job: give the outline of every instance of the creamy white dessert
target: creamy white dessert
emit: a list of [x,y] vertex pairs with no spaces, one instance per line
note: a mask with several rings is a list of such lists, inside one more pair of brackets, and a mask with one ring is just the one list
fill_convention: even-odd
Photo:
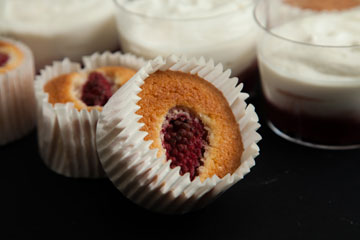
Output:
[[119,12],[117,18],[120,42],[123,50],[150,59],[159,55],[163,56],[167,56],[172,53],[189,56],[212,58],[217,62],[222,62],[225,68],[232,68],[232,76],[237,76],[252,65],[256,59],[255,42],[258,32],[252,14],[255,0],[231,0],[227,1],[217,0],[210,1],[206,0],[139,0],[135,1],[125,0],[116,0],[119,7]]
[[[308,146],[330,149],[347,149],[360,147],[360,70],[359,66],[360,58],[360,12],[358,7],[340,11],[322,11],[300,17],[263,31],[263,35],[258,44],[258,59],[261,73],[262,85],[267,107],[267,116],[270,121],[269,125],[277,134],[289,140]],[[267,17],[266,23],[271,22],[272,18]],[[272,24],[264,24],[263,28]]]
[[[271,32],[288,39],[303,43],[296,43],[267,34],[259,44],[258,54],[264,92],[266,99],[281,108],[293,111],[299,111],[319,116],[331,116],[351,113],[357,115],[360,119],[360,69],[359,65],[360,59],[360,12],[357,8],[349,11],[321,13],[289,22],[278,27],[271,29]],[[323,47],[315,45],[323,45]]]
[[90,54],[96,51],[114,50],[118,48],[115,19],[114,14],[114,6],[112,0],[63,0],[59,1],[49,0],[2,0],[0,3],[0,34],[10,36],[20,40],[27,44],[32,50],[35,56],[36,66],[38,70],[45,65],[50,63],[54,60],[59,60],[68,57],[75,61],[80,61],[82,56]]

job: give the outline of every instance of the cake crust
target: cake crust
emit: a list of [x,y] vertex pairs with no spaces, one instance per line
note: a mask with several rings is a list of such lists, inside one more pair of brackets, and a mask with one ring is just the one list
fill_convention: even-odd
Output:
[[103,74],[114,81],[115,86],[119,87],[126,83],[136,72],[135,70],[129,68],[118,66],[103,66],[105,67],[97,68],[95,71]]
[[48,93],[49,97],[48,101],[52,104],[60,103],[64,104],[70,102],[74,103],[74,107],[78,110],[86,109],[90,111],[94,109],[101,111],[103,106],[87,106],[81,99],[82,89],[87,80],[90,73],[93,72],[97,72],[103,74],[106,78],[112,85],[112,91],[114,92],[129,80],[136,72],[136,71],[132,69],[119,66],[107,66],[105,67],[98,68],[88,72],[75,72],[67,74],[61,75],[53,79],[46,83],[44,87],[44,91]]
[[196,75],[175,71],[157,71],[146,78],[141,88],[142,90],[138,95],[141,99],[137,104],[141,107],[136,113],[143,117],[138,121],[145,124],[141,130],[148,133],[144,140],[153,140],[151,148],[158,149],[158,156],[161,156],[165,150],[162,145],[161,136],[161,128],[164,121],[165,117],[169,110],[175,107],[185,107],[197,114],[204,124],[209,133],[208,137],[209,142],[204,155],[203,166],[199,167],[199,175],[201,182],[215,174],[221,178],[227,174],[231,174],[240,166],[243,147],[239,128],[231,109],[227,101],[221,92],[214,86],[205,80]]

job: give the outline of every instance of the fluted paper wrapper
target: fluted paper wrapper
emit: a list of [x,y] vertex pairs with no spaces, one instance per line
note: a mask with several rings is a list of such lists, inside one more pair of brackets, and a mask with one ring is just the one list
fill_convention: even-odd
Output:
[[18,47],[24,55],[24,58],[21,64],[14,69],[4,73],[5,74],[0,74],[0,145],[4,145],[12,141],[19,139],[31,131],[35,127],[36,108],[33,83],[34,79],[34,62],[33,55],[30,49],[22,43],[6,38],[0,37],[0,41],[3,41],[11,43]]
[[[184,213],[194,209],[203,207],[242,178],[255,164],[254,158],[259,154],[259,149],[256,143],[262,138],[256,131],[259,127],[258,118],[252,105],[247,106],[244,100],[249,96],[241,92],[242,84],[235,88],[238,78],[230,78],[230,70],[223,71],[221,63],[215,66],[212,60],[207,62],[202,58],[189,60],[184,57],[171,56],[166,59],[158,57],[147,64],[112,97],[104,108],[101,114],[97,128],[97,147],[100,160],[106,173],[113,183],[125,196],[139,205],[150,210],[163,213]],[[201,182],[198,176],[191,182],[188,172],[182,176],[179,173],[180,167],[170,169],[170,161],[165,161],[165,154],[157,158],[157,149],[150,149],[151,141],[145,141],[146,132],[140,130],[143,125],[137,121],[142,117],[135,113],[140,107],[136,104],[140,99],[138,94],[145,79],[151,74],[158,70],[168,70],[179,71],[192,74],[196,74],[216,86],[225,96],[239,125],[243,141],[244,149],[241,159],[241,166],[232,174],[228,174],[221,179],[216,175]]]
[[36,79],[35,86],[35,91],[37,102],[37,112],[38,134],[39,151],[43,160],[48,167],[59,174],[69,177],[80,178],[95,178],[104,177],[105,175],[97,155],[95,139],[95,131],[100,112],[94,109],[89,112],[86,108],[79,111],[75,108],[73,103],[68,103],[64,104],[60,103],[53,105],[48,102],[48,95],[43,89],[45,84],[52,79],[60,75],[75,72],[85,71],[102,66],[117,66],[119,65],[136,69],[136,70],[146,63],[144,60],[131,55],[125,55],[118,53],[111,54],[107,52],[102,54],[97,53],[91,56],[83,58],[85,68],[83,71],[78,63],[73,63],[66,59],[61,62],[56,62],[51,66],[46,67]]

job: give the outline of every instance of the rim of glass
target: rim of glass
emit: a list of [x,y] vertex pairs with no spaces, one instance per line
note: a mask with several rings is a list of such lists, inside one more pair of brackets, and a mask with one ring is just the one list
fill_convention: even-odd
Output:
[[348,45],[327,45],[315,44],[299,41],[291,39],[285,37],[275,33],[265,26],[261,22],[258,18],[257,10],[261,3],[262,3],[269,0],[258,0],[256,4],[253,12],[253,16],[255,20],[255,21],[260,28],[269,34],[277,38],[290,42],[297,44],[313,47],[326,48],[337,48],[342,49],[349,48],[360,47],[360,44]]
[[219,14],[211,16],[202,17],[198,17],[180,18],[158,17],[150,16],[137,12],[127,9],[119,2],[122,0],[113,0],[116,6],[126,12],[132,14],[136,15],[143,18],[153,19],[157,20],[161,20],[178,21],[178,22],[185,21],[196,21],[207,20],[211,19],[218,18],[231,14],[237,13],[237,10],[235,10]]

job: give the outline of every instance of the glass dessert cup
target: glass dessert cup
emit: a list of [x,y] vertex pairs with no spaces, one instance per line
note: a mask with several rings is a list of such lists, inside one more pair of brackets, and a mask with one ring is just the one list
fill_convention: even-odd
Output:
[[79,0],[67,1],[51,1],[35,0],[31,1],[23,0],[0,0],[0,35],[4,35],[21,41],[28,45],[32,51],[34,55],[36,71],[38,72],[47,65],[51,65],[54,60],[61,60],[66,57],[74,61],[81,62],[82,56],[91,54],[94,52],[114,51],[119,48],[117,39],[116,24],[113,7],[113,2],[110,0],[93,0],[83,1]]
[[[261,0],[257,5],[254,13],[255,19],[262,31],[258,44],[258,58],[262,87],[269,127],[278,135],[286,139],[299,144],[312,147],[326,149],[349,149],[360,148],[360,69],[356,64],[360,58],[360,43],[346,45],[330,44],[317,44],[307,41],[302,41],[288,37],[285,31],[279,31],[284,28],[293,29],[295,33],[301,31],[301,27],[296,27],[295,23],[300,22],[303,16],[294,16],[279,23],[278,18],[272,21],[276,16],[276,11],[272,9],[268,0]],[[313,20],[325,16],[323,13],[314,13],[310,16]],[[329,36],[336,38],[337,28]],[[324,37],[320,35],[314,36],[306,36],[306,38]],[[340,11],[326,14],[341,14]],[[315,26],[318,22],[312,22]]]
[[229,67],[232,71],[232,77],[239,77],[239,82],[244,82],[244,90],[251,93],[259,81],[259,73],[256,60],[256,40],[258,33],[252,14],[254,4],[252,3],[242,9],[215,15],[194,17],[190,16],[171,17],[159,16],[154,16],[141,12],[136,12],[126,6],[132,0],[114,0],[117,7],[117,14],[116,12],[119,41],[123,51],[138,55],[150,60],[158,56],[166,57],[172,54],[180,55],[184,55],[188,57],[199,57],[212,58],[217,63],[222,63],[225,69]]

